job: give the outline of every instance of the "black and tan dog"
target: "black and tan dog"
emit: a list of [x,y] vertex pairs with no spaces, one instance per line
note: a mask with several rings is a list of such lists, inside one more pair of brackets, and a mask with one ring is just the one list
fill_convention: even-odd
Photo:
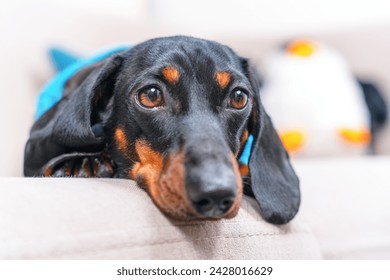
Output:
[[[215,42],[188,37],[179,36],[149,40],[121,53],[113,55],[102,61],[80,71],[68,82],[62,99],[34,123],[26,146],[24,171],[26,176],[112,177],[133,179],[148,192],[154,202],[163,212],[172,217],[185,219],[234,217],[238,211],[243,192],[256,198],[260,206],[262,217],[270,223],[279,224],[287,223],[296,215],[300,202],[299,181],[290,164],[289,159],[260,101],[258,80],[247,60],[240,57],[228,47]],[[253,135],[254,141],[248,166],[249,173],[242,168],[241,172],[237,161],[248,135]]]

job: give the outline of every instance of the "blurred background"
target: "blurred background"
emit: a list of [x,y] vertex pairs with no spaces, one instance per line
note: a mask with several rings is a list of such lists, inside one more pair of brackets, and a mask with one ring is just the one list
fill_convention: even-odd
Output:
[[[373,82],[380,91],[385,101],[390,100],[390,2],[386,0],[217,0],[210,1],[202,0],[112,0],[108,1],[88,0],[62,0],[58,1],[42,0],[31,1],[25,0],[16,0],[8,1],[0,0],[0,100],[1,140],[0,144],[1,163],[0,176],[22,176],[22,168],[24,144],[28,137],[28,132],[33,122],[36,101],[40,88],[56,73],[47,55],[48,48],[55,46],[67,49],[82,56],[86,56],[108,47],[124,43],[135,44],[154,37],[183,34],[215,40],[230,46],[241,55],[250,58],[263,76],[265,85],[267,81],[267,61],[282,44],[298,38],[309,38],[314,41],[315,49],[321,49],[323,44],[331,46],[343,59],[351,76]],[[390,127],[388,123],[377,133],[375,150],[377,154],[390,154]],[[337,155],[338,150],[328,152],[331,156]],[[337,84],[332,84],[332,88],[337,89]]]

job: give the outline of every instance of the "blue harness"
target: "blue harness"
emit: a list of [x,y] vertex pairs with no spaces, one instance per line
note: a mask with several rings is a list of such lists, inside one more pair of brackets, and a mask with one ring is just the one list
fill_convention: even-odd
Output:
[[102,60],[113,54],[123,51],[129,48],[129,46],[121,46],[86,58],[76,58],[65,51],[60,49],[50,49],[49,54],[54,64],[59,72],[44,86],[38,98],[37,104],[37,108],[35,116],[37,120],[41,116],[61,99],[67,81],[75,75],[79,70]]
[[[102,60],[113,54],[123,51],[129,48],[129,46],[121,46],[97,54],[86,58],[79,58],[70,54],[70,53],[61,49],[54,48],[49,51],[50,57],[58,72],[43,88],[38,98],[37,104],[37,108],[35,116],[37,120],[41,116],[61,99],[67,81],[75,75],[79,70]],[[239,159],[240,164],[248,165],[253,143],[253,135],[250,134],[246,142],[242,153]]]

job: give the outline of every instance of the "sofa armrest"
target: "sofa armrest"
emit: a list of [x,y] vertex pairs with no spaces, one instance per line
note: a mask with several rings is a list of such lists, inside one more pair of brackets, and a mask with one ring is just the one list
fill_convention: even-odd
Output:
[[7,259],[312,259],[321,257],[318,244],[308,228],[297,219],[285,226],[274,226],[265,222],[260,218],[258,206],[252,198],[245,198],[237,217],[231,220],[186,222],[172,220],[161,214],[145,192],[137,187],[133,181],[116,179],[1,178],[0,183],[0,209],[1,213],[0,226],[0,259]]

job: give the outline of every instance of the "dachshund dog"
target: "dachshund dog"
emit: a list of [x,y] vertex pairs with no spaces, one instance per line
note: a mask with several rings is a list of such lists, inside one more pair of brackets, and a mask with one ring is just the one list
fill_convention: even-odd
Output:
[[[275,224],[288,223],[297,213],[300,203],[299,181],[289,161],[289,157],[260,101],[259,89],[260,85],[256,73],[248,60],[240,57],[229,47],[211,41],[182,36],[151,39],[78,71],[67,83],[61,100],[36,121],[32,128],[25,150],[24,172],[26,176],[81,177],[110,177],[131,179],[147,191],[154,203],[168,216],[180,219],[214,219],[234,217],[238,211],[243,193],[254,196],[260,205],[261,215],[266,221]],[[239,165],[238,161],[249,135],[253,140],[248,166]]]

